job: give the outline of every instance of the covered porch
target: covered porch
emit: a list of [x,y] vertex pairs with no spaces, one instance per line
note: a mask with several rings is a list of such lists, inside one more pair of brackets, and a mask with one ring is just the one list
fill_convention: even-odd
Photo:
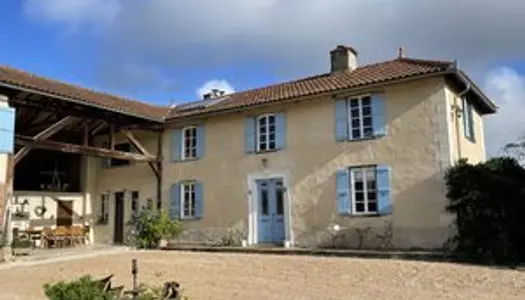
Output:
[[[127,100],[45,79],[17,71],[8,69],[11,74],[0,73],[0,100],[3,111],[12,111],[12,132],[6,134],[9,130],[5,120],[0,124],[6,129],[0,136],[2,146],[0,169],[5,178],[0,190],[0,217],[5,246],[11,246],[21,241],[37,248],[61,248],[92,244],[94,240],[94,227],[104,216],[98,215],[94,207],[100,200],[100,193],[97,189],[97,171],[108,163],[128,162],[148,164],[157,185],[157,208],[161,202],[161,145],[156,153],[150,153],[143,147],[134,134],[135,130],[154,132],[158,137],[158,144],[162,144],[162,122],[160,118],[141,115],[125,107],[136,104]],[[121,149],[115,143],[115,134],[126,136],[130,146],[126,149]],[[6,82],[14,78],[16,82]]]

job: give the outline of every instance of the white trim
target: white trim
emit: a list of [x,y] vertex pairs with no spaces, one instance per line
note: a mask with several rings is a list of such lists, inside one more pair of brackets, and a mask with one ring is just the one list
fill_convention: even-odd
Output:
[[[180,183],[179,188],[180,186],[180,219],[191,219],[195,218],[195,186],[196,182],[194,181],[185,181]],[[186,185],[190,187],[190,202],[189,209],[190,215],[186,215],[184,214],[186,198],[185,200],[185,189]]]
[[[377,166],[373,165],[375,166],[350,167],[350,187],[352,203],[352,215],[356,215],[360,216],[365,215],[371,215],[379,213],[379,208],[377,186]],[[365,211],[357,212],[357,206],[355,184],[355,172],[361,172],[363,187],[362,194],[363,192],[363,199],[364,207]],[[368,196],[369,189],[368,186],[368,173],[371,172],[374,174],[374,179],[376,186],[375,192],[376,196],[375,203],[376,201],[376,211],[369,211],[368,208],[369,201]]]
[[[255,136],[256,142],[255,140],[256,151],[266,151],[275,150],[277,147],[276,143],[277,137],[277,130],[276,125],[277,121],[276,118],[277,118],[276,114],[272,113],[267,113],[269,114],[264,114],[257,117],[256,116],[255,123],[256,121],[255,128]],[[266,140],[265,138],[266,145],[266,149],[261,149],[260,144],[260,130],[261,130],[259,121],[264,118],[266,119]],[[275,117],[274,118],[274,123],[273,121],[274,129],[274,138],[273,143],[274,141],[274,147],[270,149],[270,123],[269,121],[271,116]]]
[[285,188],[284,201],[284,217],[285,239],[284,243],[285,247],[292,247],[294,243],[293,239],[291,209],[292,211],[292,200],[293,202],[290,186],[290,176],[288,171],[284,170],[274,170],[272,171],[260,172],[248,174],[247,178],[248,200],[248,237],[247,246],[254,245],[258,243],[257,229],[258,225],[258,197],[256,184],[256,180],[276,178],[282,178],[283,182],[283,187]]
[[[348,134],[351,140],[354,139],[360,139],[367,138],[370,136],[365,136],[365,132],[364,119],[365,116],[363,112],[363,99],[368,97],[370,102],[369,106],[370,108],[370,113],[367,117],[369,116],[373,122],[372,97],[370,94],[366,94],[358,96],[351,97],[346,100],[347,112]],[[359,124],[358,128],[353,128],[352,123],[352,109],[351,102],[356,100],[358,104],[357,106],[359,114],[358,118]],[[360,132],[360,137],[353,137],[353,129],[358,129]],[[371,125],[365,127],[371,127],[373,136],[373,124],[372,122]]]
[[[180,141],[181,160],[186,160],[195,159],[197,156],[197,146],[198,148],[197,142],[198,144],[197,135],[197,126],[192,125],[181,128]],[[195,145],[196,143],[195,150],[195,156],[186,156],[185,146],[186,138],[186,132],[189,130],[194,130],[194,134],[192,138],[195,139]]]

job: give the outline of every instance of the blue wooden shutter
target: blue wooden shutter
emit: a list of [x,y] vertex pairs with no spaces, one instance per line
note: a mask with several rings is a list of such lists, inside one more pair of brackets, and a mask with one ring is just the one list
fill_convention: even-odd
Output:
[[245,152],[247,153],[251,153],[255,152],[255,118],[251,117],[245,119]]
[[372,109],[372,121],[374,136],[382,136],[387,135],[386,123],[386,114],[385,101],[384,96],[380,94],[372,95],[371,101]]
[[337,203],[338,214],[352,214],[352,201],[350,179],[350,173],[348,169],[343,170],[338,170],[336,173],[336,181]]
[[386,165],[378,165],[376,168],[376,173],[378,204],[378,210],[379,214],[391,214],[393,209],[392,200],[391,184],[390,167]]
[[179,161],[181,158],[181,145],[182,147],[181,140],[181,130],[179,129],[174,129],[173,131],[172,129],[171,154],[171,160],[174,161]]
[[181,191],[181,187],[180,183],[175,183],[171,186],[170,195],[170,217],[173,219],[180,219],[180,206],[181,198],[180,200]]
[[197,137],[197,158],[199,159],[204,157],[205,149],[205,136],[204,125],[199,125],[196,130]]
[[348,122],[347,101],[345,100],[337,100],[335,103],[335,135],[337,141],[343,141],[349,138],[348,126]]
[[286,145],[286,134],[287,136],[286,129],[286,123],[285,114],[281,112],[282,113],[278,113],[275,115],[276,121],[276,149],[284,149]]
[[195,181],[195,217],[197,218],[201,218],[203,213],[204,198],[203,191],[203,187],[202,183],[197,181],[196,183]]
[[15,120],[16,116],[15,109],[10,107],[0,107],[0,153],[5,153],[10,154],[14,152],[14,148]]

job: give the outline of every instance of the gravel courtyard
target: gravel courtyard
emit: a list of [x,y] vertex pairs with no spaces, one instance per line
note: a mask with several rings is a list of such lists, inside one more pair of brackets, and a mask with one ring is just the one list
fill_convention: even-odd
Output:
[[361,259],[237,254],[221,254],[153,251],[149,252],[126,252],[66,261],[42,263],[38,265],[20,266],[0,269],[0,299],[45,299],[41,287],[46,282],[72,278],[88,273],[98,277],[115,273],[115,283],[131,285],[130,265],[132,257],[138,258],[139,278],[140,282],[159,283],[168,280],[176,280],[180,282],[191,300],[204,299],[223,300],[244,299],[316,299],[368,299],[434,299],[503,299],[508,300],[525,299],[525,272],[450,264]]

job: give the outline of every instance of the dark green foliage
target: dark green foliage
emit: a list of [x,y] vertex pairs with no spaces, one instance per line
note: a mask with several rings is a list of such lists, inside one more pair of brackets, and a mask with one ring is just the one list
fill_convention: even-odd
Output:
[[181,227],[179,222],[175,220],[171,220],[167,212],[163,211],[158,212],[147,209],[141,209],[135,218],[137,234],[137,247],[140,248],[149,249],[156,248],[161,239],[167,239],[177,236],[181,231]]
[[491,159],[484,163],[473,165],[469,164],[465,161],[461,161],[447,172],[445,178],[448,190],[447,196],[451,202],[446,210],[456,214],[456,225],[458,232],[457,236],[453,239],[459,253],[464,254],[466,259],[488,263],[513,263],[525,261],[525,225],[521,219],[525,219],[525,169],[521,167],[515,159],[506,157]]
[[51,300],[110,300],[115,299],[109,294],[103,291],[103,287],[99,282],[95,280],[90,276],[84,276],[76,280],[69,282],[60,281],[60,282],[53,284],[45,284],[44,289],[45,295]]

